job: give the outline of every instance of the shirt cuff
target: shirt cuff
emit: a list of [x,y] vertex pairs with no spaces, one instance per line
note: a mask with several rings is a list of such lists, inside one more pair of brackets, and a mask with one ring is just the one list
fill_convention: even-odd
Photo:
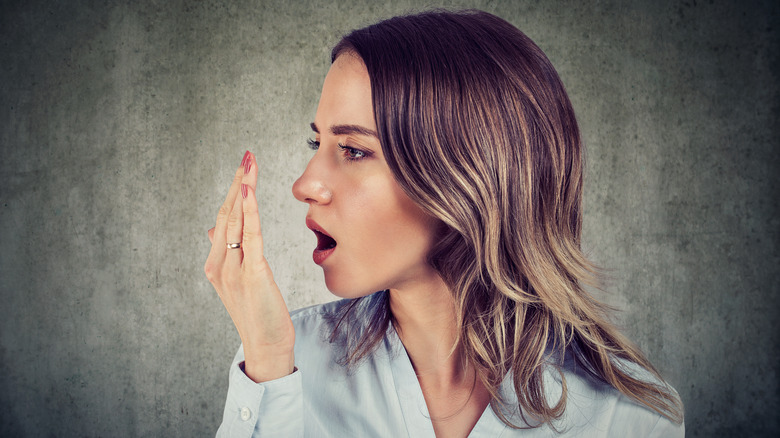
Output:
[[279,436],[292,437],[303,436],[303,410],[301,373],[296,368],[292,374],[267,382],[257,383],[248,378],[243,371],[243,356],[240,351],[230,369],[229,385],[222,423],[217,433],[217,437],[252,437]]

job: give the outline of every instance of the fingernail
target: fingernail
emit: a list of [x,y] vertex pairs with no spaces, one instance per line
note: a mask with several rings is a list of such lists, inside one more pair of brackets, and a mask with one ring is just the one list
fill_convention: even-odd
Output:
[[248,166],[250,162],[251,164],[251,156],[249,151],[247,150],[244,155],[241,164],[244,168],[245,173],[248,173]]
[[244,199],[247,198],[248,194],[248,186],[245,184],[241,184],[241,192],[242,196]]
[[244,174],[248,174],[251,168],[252,161],[251,159],[251,155],[249,151],[247,151],[245,155],[244,170]]

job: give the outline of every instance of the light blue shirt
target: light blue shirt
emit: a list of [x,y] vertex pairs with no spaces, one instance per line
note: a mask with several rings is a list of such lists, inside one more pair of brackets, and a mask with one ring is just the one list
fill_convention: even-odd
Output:
[[[222,423],[217,433],[217,437],[435,437],[422,391],[407,353],[391,324],[383,340],[373,354],[358,366],[349,370],[337,363],[344,353],[338,343],[329,343],[330,327],[324,316],[339,306],[337,302],[292,311],[291,315],[296,334],[295,353],[296,371],[286,377],[263,383],[255,383],[245,375],[240,366],[244,361],[243,347],[239,348],[229,372],[229,387]],[[654,412],[633,402],[613,388],[588,378],[567,361],[562,370],[566,379],[568,399],[564,416],[556,425],[560,435],[546,425],[531,429],[512,429],[505,425],[488,406],[471,432],[470,437],[662,437],[667,438],[684,437],[684,426],[675,424]],[[561,381],[558,373],[551,369],[544,384],[551,401],[557,401],[561,391]],[[500,391],[507,401],[517,406],[511,378],[507,376]],[[524,425],[516,411],[508,417],[516,424]]]

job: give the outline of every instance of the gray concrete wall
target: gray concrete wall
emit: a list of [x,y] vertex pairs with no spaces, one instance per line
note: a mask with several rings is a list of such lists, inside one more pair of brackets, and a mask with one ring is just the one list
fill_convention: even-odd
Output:
[[[2,1],[0,14],[0,436],[210,436],[220,420],[227,383],[227,367],[240,340],[225,310],[201,271],[209,246],[206,235],[234,170],[247,147],[259,154],[266,251],[291,309],[331,299],[309,254],[315,240],[303,226],[305,206],[294,200],[289,189],[310,155],[305,145],[332,43],[347,30],[421,5],[409,1],[380,6],[379,2],[354,0],[337,3],[306,1],[188,2]],[[606,300],[624,309],[617,319],[681,393],[686,404],[688,436],[775,436],[778,432],[778,120],[778,5],[771,1],[597,1],[447,1],[437,6],[480,8],[502,16],[526,32],[552,58],[571,94],[588,146],[585,245],[592,257],[611,272]]]

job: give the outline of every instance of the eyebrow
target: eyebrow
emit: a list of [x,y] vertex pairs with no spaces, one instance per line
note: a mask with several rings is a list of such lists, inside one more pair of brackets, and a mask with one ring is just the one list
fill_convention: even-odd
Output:
[[[355,134],[367,136],[372,136],[378,139],[378,135],[376,131],[363,127],[359,125],[334,125],[329,129],[333,135],[344,135]],[[316,133],[320,133],[319,129],[316,124],[312,122],[310,125],[311,129]]]

